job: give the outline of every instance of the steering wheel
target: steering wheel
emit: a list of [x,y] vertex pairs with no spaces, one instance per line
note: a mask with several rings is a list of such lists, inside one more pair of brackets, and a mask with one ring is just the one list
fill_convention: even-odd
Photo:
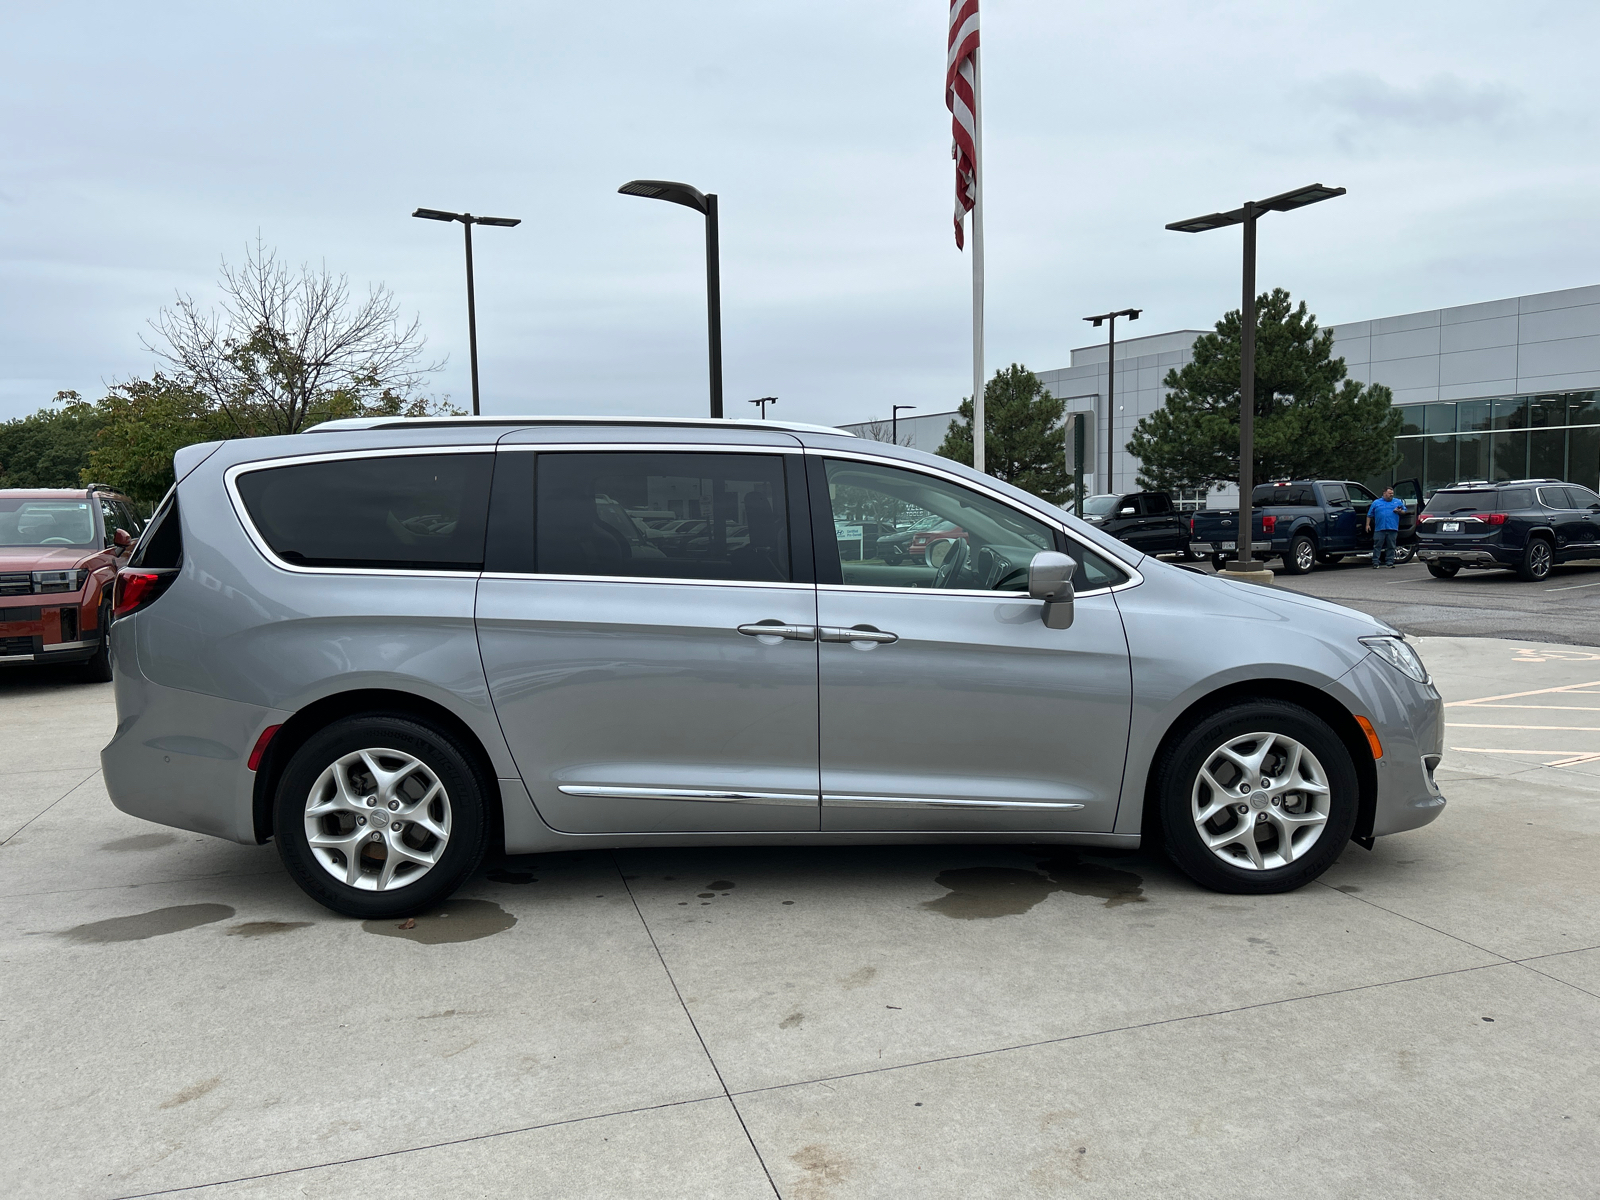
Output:
[[74,544],[72,539],[60,536],[54,536],[42,540],[39,544],[44,545],[70,545]]
[[968,542],[964,537],[951,540],[950,548],[943,561],[938,568],[932,586],[936,589],[947,589],[952,587],[969,560]]

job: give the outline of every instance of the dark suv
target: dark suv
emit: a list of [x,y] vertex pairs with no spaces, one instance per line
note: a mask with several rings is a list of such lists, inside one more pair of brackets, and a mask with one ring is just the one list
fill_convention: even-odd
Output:
[[1543,581],[1558,562],[1600,557],[1600,495],[1586,488],[1554,479],[1531,479],[1511,481],[1458,483],[1435,493],[1418,521],[1418,554],[1436,578],[1452,578],[1464,567],[1511,568],[1525,581]]
[[81,663],[86,680],[103,682],[112,678],[106,635],[112,613],[112,583],[142,525],[129,498],[99,485],[74,489],[0,489],[0,663]]

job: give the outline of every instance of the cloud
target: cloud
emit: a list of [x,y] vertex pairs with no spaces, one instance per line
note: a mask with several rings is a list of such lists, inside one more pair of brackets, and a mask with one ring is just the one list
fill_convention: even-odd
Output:
[[1520,117],[1523,105],[1521,93],[1498,83],[1473,83],[1446,72],[1410,87],[1397,85],[1371,72],[1348,72],[1324,78],[1314,91],[1321,106],[1340,116],[1334,134],[1347,148],[1359,140],[1385,134],[1432,133],[1455,129],[1502,130]]

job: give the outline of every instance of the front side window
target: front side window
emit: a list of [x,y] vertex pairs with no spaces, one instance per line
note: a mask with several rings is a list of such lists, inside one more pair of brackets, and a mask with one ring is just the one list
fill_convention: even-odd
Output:
[[492,453],[365,457],[296,464],[243,472],[235,485],[252,522],[273,553],[292,566],[467,571],[482,570]]
[[94,546],[97,538],[89,500],[35,499],[0,498],[0,546],[14,547],[37,546]]
[[[783,456],[679,452],[540,453],[536,465],[535,570],[541,574],[771,582],[792,581]],[[661,511],[678,515],[664,520]]]
[[1575,485],[1569,485],[1567,489],[1574,507],[1587,510],[1595,505],[1600,505],[1600,496],[1586,488]]
[[[861,532],[860,557],[855,557],[856,543],[838,540],[840,580],[844,585],[1026,592],[1028,567],[1035,553],[1056,548],[1054,532],[1042,522],[960,485],[918,472],[874,463],[830,459],[825,463],[828,497],[835,531]],[[1107,561],[1083,547],[1069,551],[1081,562],[1075,585],[1079,590],[1109,586],[1127,578]],[[892,562],[876,551],[876,540],[920,526],[924,530],[909,541],[909,559],[896,556]]]

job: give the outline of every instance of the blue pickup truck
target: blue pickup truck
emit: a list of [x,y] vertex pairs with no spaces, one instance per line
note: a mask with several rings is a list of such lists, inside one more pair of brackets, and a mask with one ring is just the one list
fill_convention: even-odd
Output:
[[[1376,497],[1367,487],[1353,481],[1295,480],[1257,485],[1252,492],[1254,531],[1252,554],[1262,559],[1281,558],[1285,574],[1305,574],[1318,563],[1333,564],[1348,556],[1371,556],[1373,539],[1366,527],[1367,509]],[[1191,522],[1191,550],[1210,556],[1216,569],[1237,556],[1237,511],[1210,509],[1196,512]],[[1395,483],[1396,498],[1404,500],[1409,511],[1401,515],[1396,561],[1407,562],[1414,552],[1417,514],[1422,506],[1421,484],[1416,479]]]

